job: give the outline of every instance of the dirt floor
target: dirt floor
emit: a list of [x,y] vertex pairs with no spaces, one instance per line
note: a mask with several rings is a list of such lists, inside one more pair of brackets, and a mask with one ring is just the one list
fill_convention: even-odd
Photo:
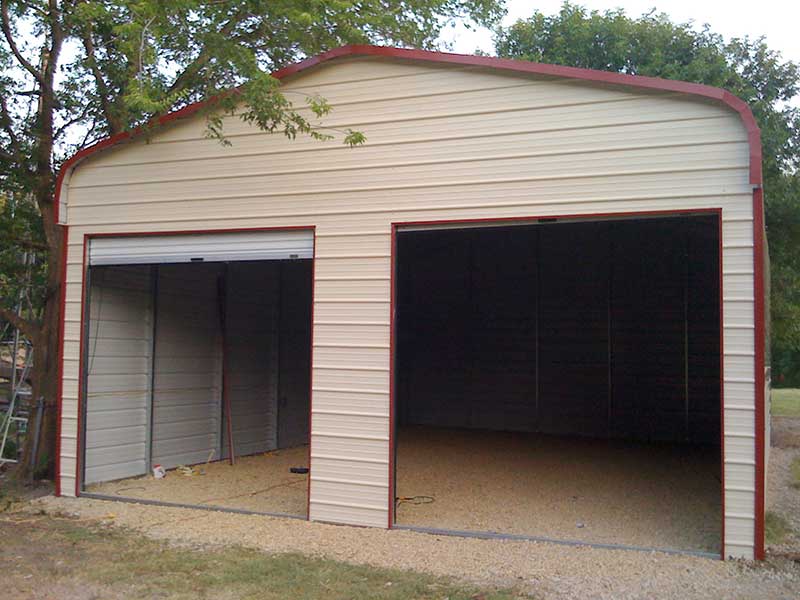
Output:
[[186,476],[173,469],[162,479],[155,479],[151,475],[89,485],[87,491],[111,496],[248,510],[259,512],[303,516],[307,514],[307,501],[308,475],[289,473],[290,467],[306,467],[308,460],[308,446],[301,446],[256,455],[238,458],[232,467],[226,460],[196,466],[193,471],[200,474]]
[[[525,434],[406,427],[398,433],[397,492],[400,497],[424,497],[398,503],[397,518],[399,524],[460,530],[491,531],[582,541],[713,552],[719,552],[720,524],[719,462],[714,452],[667,445],[660,446]],[[185,476],[173,469],[161,480],[149,476],[89,485],[87,491],[111,496],[305,516],[307,503],[307,475],[290,474],[289,467],[307,465],[306,446],[239,458],[234,467],[223,461],[198,466],[195,470],[203,475]]]
[[397,492],[399,497],[432,497],[398,503],[397,520],[399,524],[461,530],[490,531],[541,536],[550,538],[687,550],[719,552],[721,514],[718,454],[712,449],[511,433],[420,428],[407,428],[398,433]]

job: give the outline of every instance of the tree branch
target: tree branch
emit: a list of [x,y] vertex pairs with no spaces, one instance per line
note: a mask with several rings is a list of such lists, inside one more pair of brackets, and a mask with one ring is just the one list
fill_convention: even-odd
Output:
[[7,134],[10,140],[11,157],[19,161],[22,165],[22,148],[20,142],[13,129],[12,124],[12,120],[5,96],[0,96],[0,118],[2,122],[0,125]]
[[[212,57],[208,47],[204,47],[193,61],[178,75],[173,83],[167,91],[167,96],[183,91],[195,76],[199,73],[202,68],[208,64]],[[237,13],[228,20],[219,31],[219,34],[224,37],[228,37],[233,31],[239,23],[242,15]]]
[[5,307],[0,306],[0,317],[10,323],[24,335],[33,343],[36,344],[41,328],[41,323],[30,321],[22,317],[15,312]]
[[45,84],[44,76],[23,56],[15,42],[11,29],[10,20],[8,12],[8,4],[7,0],[2,0],[0,3],[0,24],[6,40],[12,52],[21,66],[27,70],[41,85]]
[[121,124],[114,114],[113,107],[110,101],[110,96],[108,87],[96,61],[95,46],[91,36],[90,25],[82,31],[82,41],[87,54],[87,60],[90,70],[95,81],[101,102],[103,113],[109,125],[109,130],[112,135],[120,132],[123,128]]

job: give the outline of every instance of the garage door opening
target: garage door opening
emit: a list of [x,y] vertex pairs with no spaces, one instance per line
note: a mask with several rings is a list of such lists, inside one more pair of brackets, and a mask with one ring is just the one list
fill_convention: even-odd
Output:
[[[185,262],[180,264],[95,264],[89,268],[84,350],[83,459],[81,467],[83,494],[229,509],[306,517],[308,472],[292,473],[291,468],[308,468],[312,260],[278,258],[256,261]],[[167,470],[164,479],[152,476],[155,464]]]
[[511,226],[450,229],[398,229],[396,250],[395,385],[395,522],[401,526],[537,536],[563,540],[718,553],[721,539],[721,521],[719,224],[717,215],[698,214],[670,217],[561,222],[555,220]]

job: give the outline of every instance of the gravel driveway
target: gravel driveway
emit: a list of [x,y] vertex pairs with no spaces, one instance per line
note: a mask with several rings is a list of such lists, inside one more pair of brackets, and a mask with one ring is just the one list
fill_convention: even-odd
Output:
[[140,505],[85,499],[56,498],[49,496],[31,502],[29,509],[42,509],[49,513],[65,513],[84,519],[98,519],[135,530],[149,536],[198,547],[239,545],[269,552],[297,552],[375,566],[409,569],[458,578],[484,585],[516,586],[541,599],[650,599],[655,598],[696,599],[779,599],[794,600],[800,596],[800,565],[787,559],[775,558],[761,564],[732,561],[725,562],[689,556],[565,546],[531,542],[443,537],[406,531],[339,526],[288,519]]

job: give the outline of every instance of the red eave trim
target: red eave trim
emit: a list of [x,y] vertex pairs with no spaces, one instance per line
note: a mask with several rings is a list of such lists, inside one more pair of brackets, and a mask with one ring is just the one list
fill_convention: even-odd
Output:
[[[720,88],[688,82],[571,67],[492,57],[467,55],[371,45],[350,45],[337,48],[306,59],[273,72],[272,76],[278,79],[284,79],[334,59],[345,57],[367,56],[479,67],[509,72],[555,76],[592,82],[683,93],[719,101],[738,113],[747,131],[750,148],[750,184],[761,185],[762,179],[760,131],[747,103],[729,92]],[[61,191],[65,176],[83,159],[95,153],[143,134],[145,128],[136,128],[104,139],[80,151],[63,163],[57,177],[54,200],[55,220],[59,223],[60,201]],[[181,109],[155,119],[155,124],[163,125],[175,120],[193,115],[208,105],[213,99],[190,104]]]

